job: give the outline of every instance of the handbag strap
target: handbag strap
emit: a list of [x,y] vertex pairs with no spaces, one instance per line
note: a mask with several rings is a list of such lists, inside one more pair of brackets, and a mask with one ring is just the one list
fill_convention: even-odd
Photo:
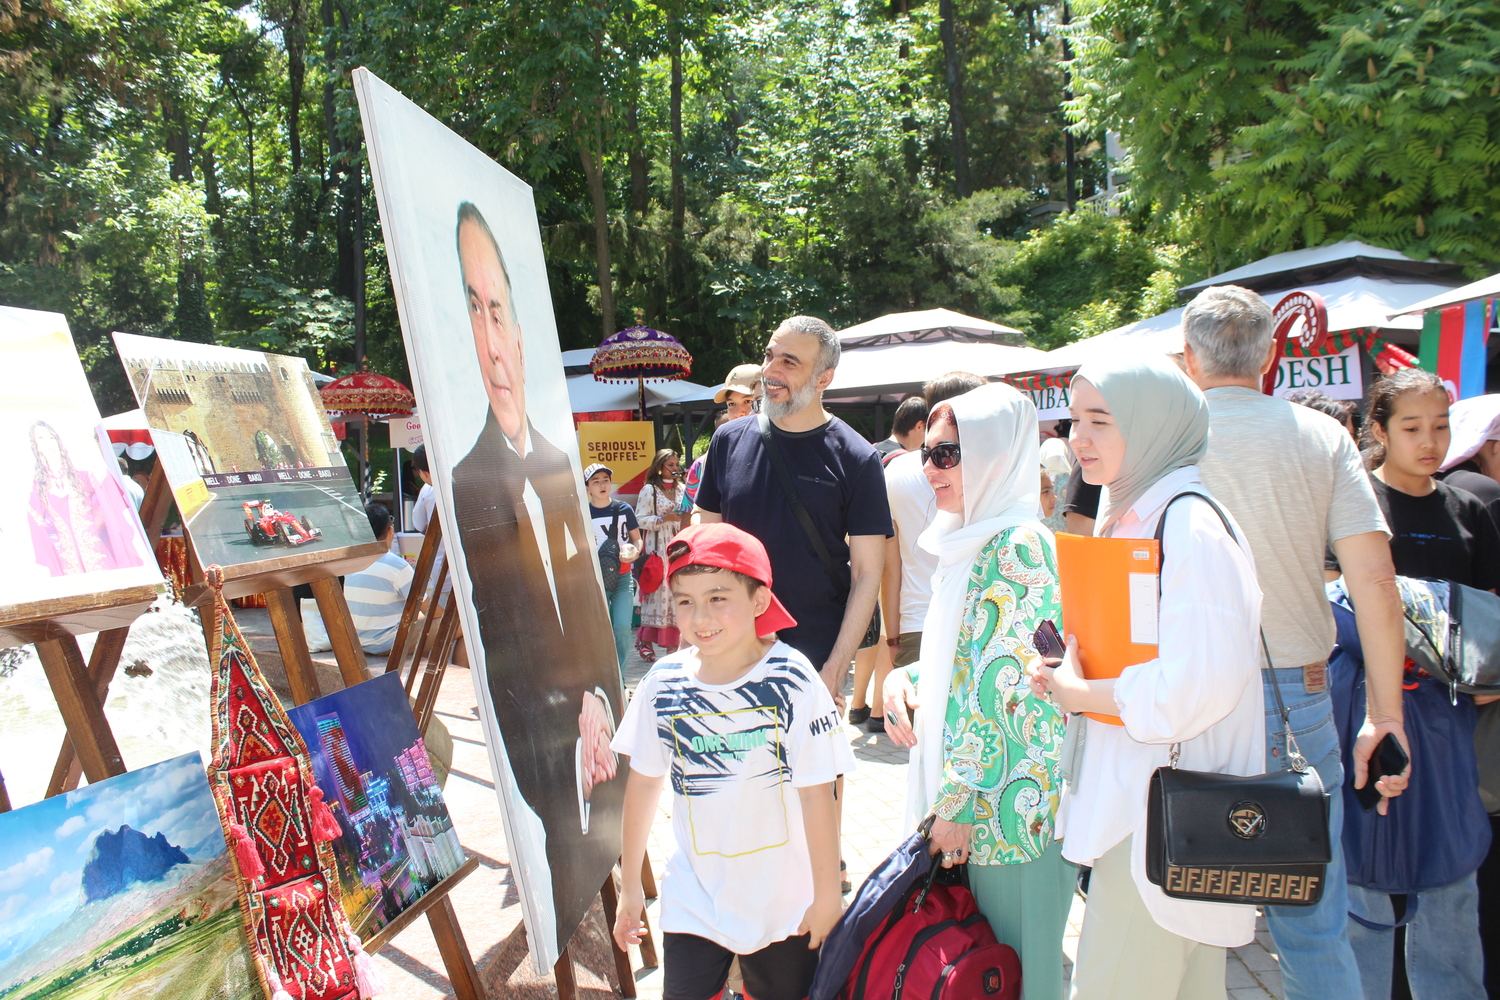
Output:
[[[1285,705],[1263,629],[1258,630],[1266,671],[1271,681],[1271,687],[1287,745],[1287,755],[1286,762],[1289,769],[1299,774],[1304,773],[1308,767],[1308,762],[1301,752],[1290,726],[1289,712]],[[1165,562],[1164,535],[1167,515],[1173,504],[1186,497],[1196,497],[1206,502],[1219,518],[1232,539],[1238,542],[1239,538],[1225,512],[1213,498],[1199,491],[1187,490],[1172,496],[1164,506],[1154,536],[1159,551],[1158,584],[1158,599],[1161,595],[1161,570]],[[1170,753],[1170,766],[1176,768],[1180,754],[1180,743],[1173,743]]]
[[820,559],[831,582],[839,590],[840,575],[838,566],[817,529],[795,486],[782,454],[775,440],[769,417],[763,412],[757,415],[759,433],[779,486],[816,555]]

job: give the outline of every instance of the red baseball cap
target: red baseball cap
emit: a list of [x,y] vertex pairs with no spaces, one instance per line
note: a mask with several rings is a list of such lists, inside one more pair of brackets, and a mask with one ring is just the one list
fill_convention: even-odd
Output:
[[741,573],[763,584],[770,594],[770,605],[756,620],[756,634],[763,636],[796,626],[796,622],[772,591],[772,572],[769,558],[762,543],[752,535],[726,522],[690,525],[673,537],[666,548],[669,563],[667,574],[668,580],[682,568],[693,565],[711,566]]

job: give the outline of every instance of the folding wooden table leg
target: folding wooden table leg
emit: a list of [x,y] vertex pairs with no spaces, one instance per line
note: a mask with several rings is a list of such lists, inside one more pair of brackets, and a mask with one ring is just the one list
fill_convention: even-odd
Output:
[[283,587],[270,589],[265,593],[270,618],[280,651],[294,705],[304,704],[321,696],[321,691],[297,612],[295,599],[290,589]]
[[457,1000],[486,1000],[487,996],[457,921],[450,897],[444,896],[436,905],[428,909],[427,916]]
[[62,715],[71,741],[79,758],[83,772],[92,783],[126,772],[121,755],[87,672],[76,638],[69,636],[37,643],[36,649]]
[[[117,668],[130,628],[126,627],[99,632],[90,656],[87,673],[101,708],[105,704],[110,684]],[[47,797],[75,789],[81,776],[81,768],[70,738],[65,735],[46,792]]]
[[617,917],[619,901],[619,892],[612,870],[601,888],[601,899],[606,931],[610,939],[610,945],[621,995],[627,998],[635,998],[637,994],[633,971],[631,967],[628,952],[621,949],[614,939],[613,930]]
[[558,992],[559,1000],[577,1000],[577,989],[575,972],[571,956],[568,949],[564,948],[554,966],[554,977]]

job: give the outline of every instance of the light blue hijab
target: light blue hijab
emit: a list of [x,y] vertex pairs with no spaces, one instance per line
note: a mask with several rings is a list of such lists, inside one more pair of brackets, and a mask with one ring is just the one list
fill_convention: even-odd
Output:
[[1084,363],[1073,377],[1090,383],[1103,397],[1126,443],[1124,461],[1115,480],[1107,484],[1101,496],[1098,533],[1102,534],[1162,477],[1177,469],[1197,464],[1208,448],[1209,414],[1204,395],[1175,362],[1163,355],[1149,355]]

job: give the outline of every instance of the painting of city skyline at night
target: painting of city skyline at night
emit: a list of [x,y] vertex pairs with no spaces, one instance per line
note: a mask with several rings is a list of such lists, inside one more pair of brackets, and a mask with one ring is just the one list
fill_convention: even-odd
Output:
[[378,931],[461,866],[465,857],[398,674],[391,673],[289,710],[290,717],[307,745],[317,781],[343,832],[333,844],[346,914],[361,937]]

